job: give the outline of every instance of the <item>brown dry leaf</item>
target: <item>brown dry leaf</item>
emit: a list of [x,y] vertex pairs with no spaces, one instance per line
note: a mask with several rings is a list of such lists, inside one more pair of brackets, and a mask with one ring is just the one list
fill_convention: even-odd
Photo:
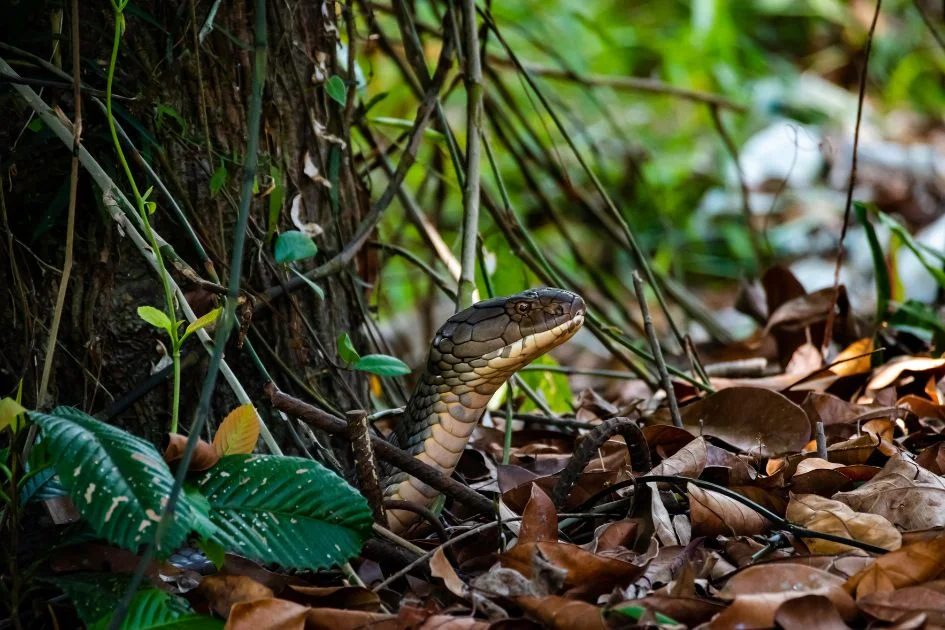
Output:
[[558,596],[551,595],[542,597],[516,597],[513,601],[532,617],[538,620],[544,627],[559,630],[607,630],[608,627],[599,608],[589,603],[564,598]]
[[936,626],[945,626],[945,581],[933,581],[917,586],[902,588],[892,592],[882,593],[877,593],[861,598],[857,603],[862,610],[876,618],[886,621],[902,621],[906,616],[921,613],[925,614],[929,624]]
[[706,443],[704,438],[700,437],[695,439],[653,468],[648,474],[653,475],[682,475],[696,478],[700,476],[706,465],[708,456]]
[[[796,495],[791,493],[785,517],[794,523],[813,530],[853,539],[890,550],[897,550],[901,545],[901,534],[889,521],[879,515],[855,512],[843,503],[813,494]],[[850,546],[830,541],[812,538],[803,538],[805,543],[813,554],[832,554],[841,553],[851,550]]]
[[834,498],[848,505],[856,511],[882,515],[900,529],[905,531],[927,529],[945,525],[945,479],[922,468],[917,464],[896,455],[889,460],[882,471],[865,484],[851,491],[836,494]]
[[809,457],[811,458],[806,458],[799,462],[795,471],[794,476],[800,475],[815,470],[844,468],[843,464],[836,463],[815,457]]
[[913,357],[903,357],[895,359],[878,368],[867,385],[866,390],[878,390],[892,385],[902,376],[903,372],[922,373],[941,369],[945,364],[945,358]]
[[251,454],[255,448],[259,436],[260,428],[255,408],[252,404],[248,403],[239,406],[231,411],[220,425],[213,439],[213,444],[220,456],[236,454]]
[[846,467],[838,464],[838,468],[821,468],[813,469],[803,473],[796,473],[791,477],[790,488],[795,494],[813,494],[830,497],[837,492],[852,489],[853,481],[842,472]]
[[[696,436],[681,428],[666,424],[648,424],[642,428],[643,433],[649,447],[663,458],[667,458],[692,441]],[[652,416],[643,420],[650,423]]]
[[228,617],[232,606],[239,603],[271,598],[275,595],[271,589],[248,577],[240,575],[222,575],[218,574],[204,577],[197,589],[207,600],[212,610],[224,619]]
[[872,434],[864,433],[860,435],[841,442],[830,445],[828,449],[830,460],[845,465],[855,465],[864,464],[878,447],[881,445],[881,439]]
[[778,609],[775,615],[775,621],[778,627],[784,630],[807,630],[812,627],[821,630],[846,630],[850,627],[845,623],[829,599],[821,595],[808,595],[783,603]]
[[594,533],[592,541],[583,546],[586,550],[596,553],[607,551],[620,547],[632,549],[637,538],[640,534],[641,526],[640,521],[630,519],[607,523],[598,527]]
[[858,599],[876,593],[886,593],[902,588],[917,585],[940,576],[945,570],[945,536],[931,540],[918,542],[904,546],[893,552],[879,557],[869,566],[847,580],[845,588]]
[[734,599],[733,605],[712,621],[711,628],[759,628],[772,626],[778,609],[785,602],[809,595],[822,595],[828,599],[844,621],[849,621],[856,617],[856,606],[852,598],[843,588],[843,580],[825,571],[800,564],[785,562],[749,566],[735,574],[718,595],[724,599]]
[[604,420],[618,415],[619,409],[601,396],[594,390],[590,388],[585,388],[581,393],[578,399],[578,405],[575,414],[575,419],[580,422],[584,422],[589,423],[596,420]]
[[270,598],[235,604],[232,608],[226,624],[226,630],[257,630],[264,628],[275,630],[306,630],[306,618],[311,608],[286,600]]
[[378,595],[365,587],[357,586],[338,586],[320,587],[297,585],[290,585],[279,594],[282,598],[313,607],[336,608],[374,612],[378,611],[381,602]]
[[720,391],[681,409],[683,424],[690,433],[715,437],[747,453],[761,457],[768,457],[798,452],[810,439],[810,423],[804,411],[782,394],[766,389],[751,387],[734,387]]
[[886,419],[874,419],[868,421],[862,425],[861,430],[874,436],[881,441],[877,448],[885,456],[890,457],[899,452],[899,449],[895,446],[893,442],[895,427],[893,421]]
[[[198,472],[207,470],[216,464],[220,457],[212,445],[199,439],[188,468],[189,471]],[[166,437],[166,444],[162,456],[166,463],[172,464],[182,460],[188,437],[175,433],[169,433]]]
[[558,526],[557,511],[551,499],[538,484],[532,484],[530,496],[522,515],[521,528],[519,534],[519,544],[546,541],[558,541]]
[[873,352],[874,348],[874,343],[872,337],[867,337],[855,341],[837,355],[831,363],[830,371],[841,376],[849,376],[867,373],[871,371],[871,357],[869,353]]
[[532,577],[534,570],[533,556],[538,551],[552,564],[567,571],[564,581],[564,586],[569,589],[567,595],[587,597],[609,592],[614,586],[625,586],[635,580],[644,572],[646,565],[639,565],[594,554],[572,544],[555,542],[538,542],[517,545],[499,557],[500,563],[504,566],[515,570],[527,577]]
[[702,536],[725,535],[748,535],[764,533],[768,530],[770,525],[766,519],[753,510],[735,500],[721,494],[700,488],[688,483],[687,488],[689,499],[693,533]]
[[442,579],[445,585],[449,591],[458,597],[462,598],[466,598],[468,594],[468,587],[459,576],[447,558],[442,546],[437,548],[430,560],[430,568],[432,576]]
[[823,356],[818,348],[810,343],[805,343],[795,350],[784,369],[784,374],[796,376],[808,375],[822,368],[823,366]]
[[941,420],[945,418],[945,409],[940,405],[932,401],[913,394],[909,394],[900,398],[897,402],[897,406],[906,408],[913,412],[920,418],[933,418]]
[[822,421],[826,427],[831,425],[851,423],[864,414],[876,408],[875,406],[858,405],[844,400],[832,394],[813,392],[809,392],[801,405],[809,417],[812,426],[816,426],[817,421]]
[[799,296],[782,303],[769,317],[763,333],[767,333],[776,327],[788,330],[799,330],[823,321],[827,316],[832,307],[843,304],[846,295],[844,286],[842,284],[836,292],[831,286],[808,294]]
[[941,475],[945,474],[945,442],[941,442],[920,452],[915,462],[922,467],[937,475]]

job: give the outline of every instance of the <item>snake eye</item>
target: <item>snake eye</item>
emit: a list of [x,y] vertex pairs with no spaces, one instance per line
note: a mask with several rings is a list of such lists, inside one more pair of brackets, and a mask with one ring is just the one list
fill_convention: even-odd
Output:
[[520,302],[515,305],[515,309],[518,314],[524,315],[528,313],[531,309],[531,305],[526,302]]

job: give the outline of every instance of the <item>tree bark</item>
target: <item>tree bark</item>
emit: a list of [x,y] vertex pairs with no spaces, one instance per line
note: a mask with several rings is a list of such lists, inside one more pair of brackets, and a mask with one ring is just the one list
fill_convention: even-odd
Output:
[[[145,0],[128,7],[115,78],[114,94],[133,97],[134,101],[116,101],[116,117],[182,208],[223,282],[227,276],[246,140],[246,119],[253,63],[254,3],[242,1],[214,4],[212,0]],[[350,111],[327,95],[324,81],[338,74],[350,88],[347,58],[338,58],[339,6],[332,2],[291,2],[268,2],[269,72],[266,78],[256,197],[252,204],[242,284],[247,296],[257,296],[291,277],[272,257],[271,210],[279,232],[311,223],[322,231],[315,239],[320,253],[303,268],[325,261],[349,240],[369,206],[368,188],[351,163]],[[168,340],[136,315],[138,305],[163,306],[159,278],[102,209],[102,192],[80,170],[73,272],[59,333],[48,400],[97,414],[147,380]],[[35,405],[63,257],[71,148],[31,121],[30,111],[7,84],[0,85],[0,161],[3,191],[0,207],[0,285],[6,289],[0,312],[0,395],[8,395],[23,380],[25,406]],[[321,281],[324,301],[307,288],[267,304],[257,301],[249,338],[279,387],[306,398],[302,383],[342,410],[361,407],[368,398],[364,380],[336,368],[336,336],[347,330],[362,348],[363,288],[346,272]],[[59,41],[68,73],[69,15],[66,9],[62,38],[50,37],[49,18],[59,4],[23,2],[0,6],[0,40],[55,62],[54,41]],[[81,3],[80,20],[83,87],[104,90],[114,19],[109,1]],[[167,380],[136,401],[117,422],[154,441],[168,428],[171,388]],[[82,143],[127,194],[128,184],[116,161],[105,117],[85,95]],[[212,279],[167,200],[155,191],[154,228],[204,280]],[[207,355],[195,338],[187,342],[181,402],[181,421],[186,428],[195,409]],[[253,398],[259,400],[264,379],[234,339],[225,356]],[[213,307],[215,294],[174,271],[198,315]],[[27,58],[0,50],[21,76],[59,80]],[[221,378],[215,399],[214,425],[237,402]],[[43,88],[43,99],[57,104],[67,117],[73,109],[69,90]],[[141,190],[154,184],[124,148]],[[373,265],[364,253],[354,266],[369,283]],[[198,33],[213,25],[201,44]]]

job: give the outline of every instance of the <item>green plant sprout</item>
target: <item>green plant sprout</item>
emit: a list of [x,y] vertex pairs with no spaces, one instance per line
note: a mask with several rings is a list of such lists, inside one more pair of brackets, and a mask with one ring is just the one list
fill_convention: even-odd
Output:
[[181,359],[180,352],[186,339],[196,332],[214,323],[221,316],[222,306],[214,309],[189,324],[181,336],[179,327],[186,322],[181,320],[172,323],[166,313],[153,306],[138,306],[137,313],[140,318],[156,328],[166,331],[171,341],[171,357],[174,369],[174,382],[172,408],[172,418],[170,428],[170,433],[176,433],[178,428]]

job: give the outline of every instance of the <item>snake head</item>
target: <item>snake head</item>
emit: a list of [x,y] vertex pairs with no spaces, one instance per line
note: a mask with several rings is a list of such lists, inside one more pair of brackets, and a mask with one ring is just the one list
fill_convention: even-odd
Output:
[[584,300],[575,293],[555,288],[540,288],[505,297],[494,298],[477,303],[447,320],[434,338],[431,355],[431,363],[437,363],[442,370],[448,364],[456,371],[462,371],[467,365],[481,375],[488,373],[506,377],[536,358],[571,338],[583,324],[585,313]]

